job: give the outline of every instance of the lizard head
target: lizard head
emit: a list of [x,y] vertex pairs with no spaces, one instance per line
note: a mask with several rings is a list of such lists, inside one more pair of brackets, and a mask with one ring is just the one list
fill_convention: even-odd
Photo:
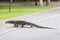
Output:
[[7,23],[13,24],[17,21],[7,21],[4,23],[8,24]]

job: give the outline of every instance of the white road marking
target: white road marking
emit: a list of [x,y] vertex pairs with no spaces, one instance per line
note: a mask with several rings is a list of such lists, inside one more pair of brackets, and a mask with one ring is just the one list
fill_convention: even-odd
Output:
[[17,30],[19,28],[15,28],[13,29],[0,33],[0,35],[5,34],[12,31]]
[[[42,19],[38,20],[41,21],[42,21],[52,18],[59,16],[60,16],[60,14],[59,14],[57,15],[56,15],[49,17]],[[36,20],[35,22],[37,22]],[[34,21],[34,20],[33,19],[33,21]]]

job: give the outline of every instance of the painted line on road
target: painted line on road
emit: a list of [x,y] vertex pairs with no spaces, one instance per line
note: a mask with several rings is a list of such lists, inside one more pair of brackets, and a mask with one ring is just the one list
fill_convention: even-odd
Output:
[[11,29],[7,31],[0,33],[0,35],[6,34],[6,33],[19,29],[17,28],[13,28],[15,29]]
[[[59,14],[49,17],[42,19],[41,19],[38,21],[42,21],[52,18],[59,16],[60,16],[60,14]],[[37,22],[36,20],[35,22]],[[34,21],[34,20],[33,19],[33,21]]]

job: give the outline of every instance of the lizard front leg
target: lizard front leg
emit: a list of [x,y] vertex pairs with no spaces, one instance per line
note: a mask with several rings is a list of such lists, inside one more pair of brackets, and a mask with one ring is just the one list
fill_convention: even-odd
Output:
[[21,28],[23,28],[25,24],[21,24]]
[[18,27],[18,24],[14,24],[14,27]]
[[34,25],[31,25],[31,29],[33,26]]

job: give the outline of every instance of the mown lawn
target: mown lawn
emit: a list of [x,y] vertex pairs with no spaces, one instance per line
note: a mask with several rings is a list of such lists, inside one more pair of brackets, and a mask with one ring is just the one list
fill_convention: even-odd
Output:
[[10,12],[8,12],[8,6],[1,6],[0,9],[0,20],[1,20],[9,18],[21,16],[29,14],[33,14],[39,12],[45,11],[53,8],[54,7],[48,6],[41,7],[37,6],[12,6],[12,11]]

